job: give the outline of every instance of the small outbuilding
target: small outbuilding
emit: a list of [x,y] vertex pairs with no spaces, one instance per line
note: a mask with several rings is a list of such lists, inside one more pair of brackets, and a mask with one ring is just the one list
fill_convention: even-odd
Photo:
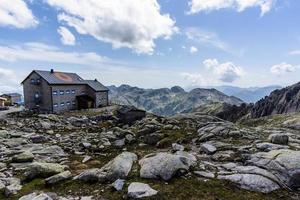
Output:
[[121,123],[127,124],[131,124],[136,121],[139,120],[143,119],[146,115],[146,111],[142,110],[139,109],[133,106],[122,106],[118,109],[117,110],[117,116],[119,119]]

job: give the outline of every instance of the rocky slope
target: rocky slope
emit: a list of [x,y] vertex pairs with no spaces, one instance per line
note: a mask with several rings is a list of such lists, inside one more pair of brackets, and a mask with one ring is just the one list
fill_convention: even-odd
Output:
[[198,88],[193,90],[189,92],[184,91],[181,87],[175,86],[170,89],[166,88],[158,89],[143,89],[126,85],[121,85],[123,86],[117,87],[113,86],[109,87],[111,93],[110,96],[111,102],[118,104],[131,105],[155,114],[165,116],[171,116],[180,113],[189,112],[198,107],[209,103],[219,102],[223,102],[229,104],[236,105],[240,105],[243,101],[233,96],[228,96],[214,89],[202,89]]
[[273,91],[270,95],[261,100],[256,103],[255,104],[251,111],[251,117],[256,118],[276,114],[290,113],[295,112],[299,112],[300,110],[300,83],[298,83],[291,86],[278,90]]
[[130,124],[124,124],[115,114],[120,107],[114,106],[103,109],[67,113],[63,115],[34,115],[23,113],[12,114],[0,120],[0,199],[19,200],[43,199],[52,200],[130,199],[146,197],[150,199],[228,199],[232,200],[243,199],[260,200],[269,199],[299,199],[300,178],[300,115],[282,115],[270,118],[252,119],[241,124],[232,123],[216,117],[197,112],[177,115],[172,117],[160,117],[150,114]]

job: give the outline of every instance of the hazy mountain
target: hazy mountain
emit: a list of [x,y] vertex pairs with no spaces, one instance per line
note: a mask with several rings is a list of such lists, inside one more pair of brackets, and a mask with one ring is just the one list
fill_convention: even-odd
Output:
[[274,91],[268,96],[262,99],[256,103],[252,109],[251,114],[252,117],[255,118],[271,115],[276,114],[291,113],[300,111],[300,82],[298,83],[293,85],[279,90],[279,89]]
[[110,91],[110,98],[112,103],[122,104],[127,105],[132,105],[139,108],[153,113],[159,115],[169,116],[180,113],[189,112],[198,107],[207,104],[216,102],[220,102],[229,104],[234,105],[239,105],[244,102],[238,98],[232,96],[228,96],[219,91],[215,89],[205,89],[197,88],[187,92],[182,88],[178,86],[172,87],[171,89],[167,88],[155,89],[144,89],[136,87],[132,87],[128,85],[121,85],[120,87],[112,86],[109,87]]
[[229,96],[234,96],[239,98],[245,102],[248,103],[254,103],[268,95],[273,91],[277,89],[281,89],[283,87],[274,85],[275,86],[258,87],[254,87],[244,88],[232,86],[208,86],[204,88],[214,88]]

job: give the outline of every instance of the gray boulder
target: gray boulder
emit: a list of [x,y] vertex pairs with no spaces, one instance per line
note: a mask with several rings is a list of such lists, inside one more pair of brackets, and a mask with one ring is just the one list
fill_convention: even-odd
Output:
[[137,160],[137,158],[136,154],[128,152],[123,152],[123,153],[119,155],[101,168],[101,169],[96,168],[87,170],[75,177],[76,180],[79,180],[89,182],[105,182],[109,181],[111,182],[116,180],[120,178],[124,178],[127,177],[132,167],[133,163],[133,162]]
[[24,175],[25,175],[26,180],[31,180],[35,178],[46,178],[60,173],[64,171],[68,168],[66,165],[62,165],[54,163],[43,163],[35,162],[31,164],[30,164],[26,170]]
[[149,154],[139,161],[140,167],[141,165],[140,176],[143,178],[149,178],[158,179],[160,178],[166,181],[170,180],[173,177],[188,172],[194,161],[195,160],[191,159],[195,157],[191,155],[187,156],[182,154],[181,155],[177,154],[177,155],[166,153],[158,153],[156,154]]
[[147,184],[136,182],[134,182],[130,184],[128,188],[128,197],[133,198],[141,198],[153,196],[157,194],[159,192],[153,189]]

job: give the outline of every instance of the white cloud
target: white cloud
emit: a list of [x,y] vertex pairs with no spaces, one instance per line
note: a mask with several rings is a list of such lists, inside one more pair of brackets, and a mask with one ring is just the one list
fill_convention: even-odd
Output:
[[15,92],[20,90],[20,85],[18,81],[17,75],[15,71],[2,67],[0,67],[0,93],[13,92]]
[[186,29],[185,33],[188,39],[192,40],[201,44],[214,47],[223,51],[228,52],[230,51],[229,45],[222,41],[216,33],[202,30],[196,27],[191,27]]
[[243,69],[240,67],[231,62],[219,63],[218,59],[207,59],[202,62],[204,66],[207,71],[206,72],[198,73],[181,73],[181,75],[185,80],[189,81],[193,85],[200,85],[204,86],[213,85],[217,85],[223,83],[231,83],[242,77],[245,73]]
[[294,72],[296,69],[296,67],[290,64],[284,63],[280,63],[282,64],[274,65],[272,66],[270,70],[272,74],[278,75],[282,75],[288,73]]
[[76,29],[78,33],[91,35],[98,40],[112,44],[113,48],[118,48],[125,47],[133,49],[135,52],[139,53],[152,54],[155,47],[155,39],[162,38],[168,39],[179,30],[175,25],[175,21],[170,18],[169,14],[161,14],[160,6],[156,0],[113,0],[103,0],[99,1],[93,0],[63,0],[47,0],[48,4],[62,11],[58,16],[58,20],[67,24]]
[[214,73],[218,75],[219,79],[220,80],[224,82],[229,83],[233,82],[238,79],[242,77],[244,73],[242,68],[238,66],[231,62],[228,62],[220,64],[214,68]]
[[193,54],[197,52],[198,52],[198,50],[195,46],[191,46],[190,49],[190,53]]
[[99,63],[108,61],[108,59],[97,54],[93,52],[82,53],[74,52],[66,52],[62,51],[56,47],[47,45],[42,43],[27,43],[23,45],[7,46],[0,46],[0,60],[12,62],[19,61],[32,61],[53,62],[58,63],[75,64],[90,65],[94,65]]
[[211,69],[219,65],[219,63],[217,59],[207,59],[203,61],[203,65],[208,69]]
[[58,33],[59,35],[60,33],[61,38],[61,42],[65,45],[69,45],[74,46],[76,42],[75,36],[66,28],[61,26],[62,27],[59,27],[57,31]]
[[190,0],[189,3],[190,9],[189,14],[194,14],[200,12],[208,12],[216,10],[225,9],[233,9],[239,12],[241,12],[247,9],[248,8],[255,7],[259,7],[261,11],[261,16],[270,11],[273,7],[276,1],[277,0]]
[[38,23],[37,19],[34,16],[32,12],[28,7],[26,3],[22,0],[0,0],[0,26],[12,26],[18,28],[24,28],[35,27]]
[[300,55],[300,50],[295,50],[290,52],[289,51],[289,55]]

